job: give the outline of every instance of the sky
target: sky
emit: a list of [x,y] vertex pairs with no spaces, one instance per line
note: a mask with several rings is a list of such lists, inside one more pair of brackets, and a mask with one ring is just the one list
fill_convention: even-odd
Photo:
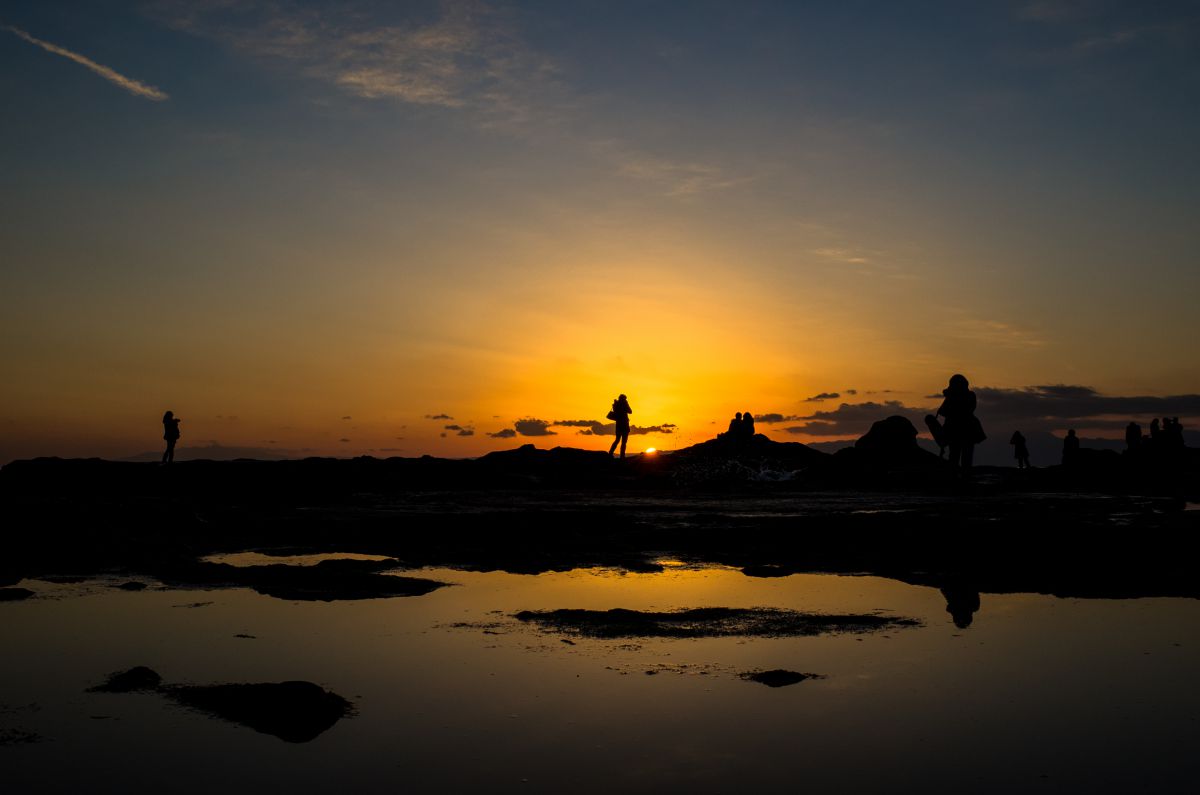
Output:
[[605,413],[620,392],[634,407],[632,449],[681,447],[712,437],[736,411],[752,410],[772,439],[809,442],[855,437],[887,414],[923,415],[956,371],[980,391],[979,416],[994,437],[1016,430],[1120,435],[1126,421],[1168,415],[1200,422],[1197,297],[1200,293],[1200,3],[1045,0],[1041,2],[304,2],[272,1],[0,2],[0,462],[39,455],[124,457],[160,447],[162,411],[182,416],[180,448],[220,455],[477,455],[526,443],[607,449]]

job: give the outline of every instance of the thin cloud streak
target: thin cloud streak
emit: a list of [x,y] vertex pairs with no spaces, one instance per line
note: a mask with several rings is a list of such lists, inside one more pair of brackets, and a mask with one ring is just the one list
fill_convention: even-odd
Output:
[[373,24],[370,14],[350,14],[257,0],[243,0],[235,5],[226,0],[162,0],[153,15],[173,29],[218,42],[250,56],[286,64],[306,76],[360,99],[438,108],[463,114],[480,128],[538,143],[558,140],[610,165],[616,175],[651,186],[669,199],[685,200],[742,186],[755,178],[712,163],[652,155],[618,140],[596,138],[582,112],[588,101],[569,84],[558,62],[526,43],[509,14],[478,0],[441,0],[435,19]]
[[495,116],[512,122],[527,117],[533,100],[552,94],[553,67],[523,44],[487,5],[469,0],[442,0],[435,21],[373,25],[361,14],[249,0],[235,6],[222,2],[168,2],[159,5],[157,15],[170,27],[219,42],[252,55],[296,64],[304,73],[360,98],[478,111],[495,124]]
[[132,94],[154,101],[166,101],[170,95],[156,87],[125,76],[106,66],[99,64],[84,56],[35,37],[25,31],[15,27],[5,25],[4,28],[20,38],[49,52],[69,59],[87,68],[112,83]]

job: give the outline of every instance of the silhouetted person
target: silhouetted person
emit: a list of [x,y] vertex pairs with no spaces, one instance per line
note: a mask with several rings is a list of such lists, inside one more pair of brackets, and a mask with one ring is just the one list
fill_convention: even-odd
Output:
[[737,437],[740,433],[742,425],[742,412],[737,412],[734,418],[730,422],[727,430],[727,434],[731,439]]
[[172,463],[174,459],[174,453],[176,442],[180,437],[179,424],[181,420],[173,415],[172,411],[168,410],[165,413],[162,420],[164,428],[164,433],[163,438],[166,442],[166,448],[163,454],[161,463],[164,464]]
[[1150,424],[1149,432],[1151,445],[1157,447],[1162,440],[1161,435],[1160,422],[1158,418],[1153,418]]
[[620,458],[624,459],[630,430],[629,415],[633,412],[627,400],[626,395],[622,394],[614,401],[609,417],[615,421],[615,431],[616,437],[610,449],[610,457],[614,454],[619,443],[620,446]]
[[1136,450],[1140,447],[1142,440],[1142,431],[1141,426],[1136,422],[1132,421],[1126,426],[1125,433],[1125,440],[1127,447],[1127,451],[1132,452]]
[[948,584],[940,590],[947,603],[946,610],[951,616],[955,625],[961,629],[968,628],[972,623],[974,614],[980,609],[980,595],[978,591],[968,585],[961,583]]
[[1014,446],[1014,455],[1016,459],[1018,469],[1025,469],[1030,467],[1029,454],[1026,440],[1019,430],[1014,432],[1010,440],[1010,444]]
[[1080,442],[1074,429],[1070,429],[1064,439],[1063,446],[1062,464],[1066,467],[1074,466],[1078,463],[1080,451]]
[[753,414],[748,411],[742,413],[741,435],[747,439],[752,438],[755,434],[755,424]]
[[1169,420],[1167,438],[1167,442],[1172,448],[1179,449],[1186,446],[1183,434],[1183,427],[1178,417],[1174,417]]
[[950,378],[947,388],[943,392],[944,400],[936,414],[945,418],[943,433],[949,448],[949,460],[952,466],[964,474],[968,473],[972,465],[974,446],[986,438],[981,424],[975,414],[977,399],[975,393],[969,389],[969,384],[965,376],[956,374]]

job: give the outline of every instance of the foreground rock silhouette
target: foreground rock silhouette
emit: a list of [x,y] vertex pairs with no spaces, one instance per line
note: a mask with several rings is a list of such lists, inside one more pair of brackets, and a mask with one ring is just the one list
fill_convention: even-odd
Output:
[[[248,587],[277,598],[328,600],[417,596],[443,584],[386,571],[441,566],[529,573],[601,565],[646,571],[662,553],[736,567],[756,576],[787,576],[802,571],[870,573],[939,587],[967,579],[981,592],[1028,591],[1073,596],[1200,596],[1200,585],[1177,546],[1200,531],[1200,512],[1183,508],[1200,500],[1200,451],[1184,449],[1170,469],[1138,456],[1100,456],[1071,470],[976,467],[974,482],[959,482],[937,456],[917,448],[911,422],[894,416],[880,421],[853,447],[829,455],[798,443],[777,443],[760,434],[730,445],[717,438],[679,451],[612,461],[601,451],[525,446],[472,460],[373,458],[284,461],[180,462],[170,467],[96,460],[40,459],[14,462],[0,470],[0,503],[7,532],[0,564],[0,586],[22,586],[25,578],[116,576],[183,588]],[[391,556],[388,562],[333,561],[314,567],[264,566],[240,568],[198,560],[208,554],[246,550],[362,553]]]
[[164,685],[158,673],[143,665],[110,675],[103,684],[90,688],[88,692],[111,693],[158,693],[179,704],[220,719],[239,724],[291,743],[309,742],[352,713],[352,705],[344,698],[308,681],[288,681],[276,683],[240,683],[205,685]]

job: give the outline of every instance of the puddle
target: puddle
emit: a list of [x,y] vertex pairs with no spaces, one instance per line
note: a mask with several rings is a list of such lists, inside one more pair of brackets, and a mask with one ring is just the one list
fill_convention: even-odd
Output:
[[[788,790],[837,791],[1010,792],[1052,787],[1059,791],[1188,791],[1193,783],[1195,715],[1200,714],[1200,601],[1179,599],[1079,600],[1032,595],[969,594],[973,621],[961,629],[939,590],[871,577],[798,574],[749,578],[737,570],[699,567],[663,556],[657,571],[578,570],[529,575],[430,568],[405,573],[450,584],[418,598],[288,602],[246,589],[126,591],[80,586],[76,597],[0,603],[6,650],[0,657],[0,705],[37,704],[38,709],[0,710],[0,764],[12,791],[95,790],[121,769],[123,792],[210,792],[256,781],[292,791],[492,791],[555,792]],[[356,712],[296,746],[216,709],[187,710],[162,695],[84,692],[110,673],[142,665],[154,669],[171,686],[302,681],[345,698]],[[512,618],[523,611],[631,611],[645,617],[721,608],[781,615],[887,615],[921,622],[860,632],[806,635],[635,633],[635,637],[552,631]],[[243,557],[246,566],[281,560]]]

